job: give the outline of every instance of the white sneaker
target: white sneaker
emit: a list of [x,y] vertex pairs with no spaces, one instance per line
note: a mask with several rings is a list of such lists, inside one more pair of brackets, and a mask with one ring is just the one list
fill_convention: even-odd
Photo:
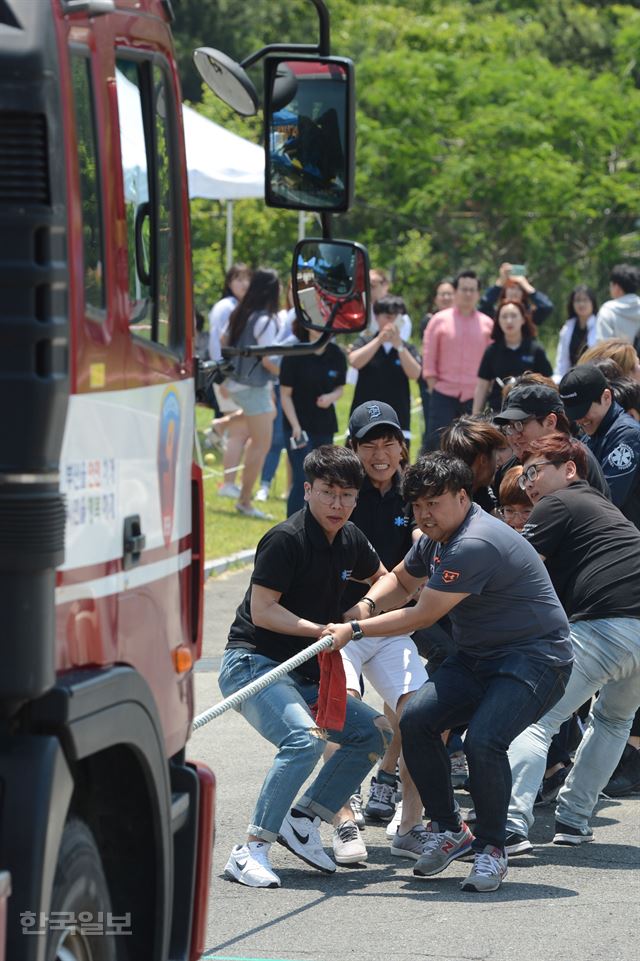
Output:
[[399,801],[394,816],[387,826],[386,831],[386,837],[389,839],[394,839],[401,822],[402,816],[402,801]]
[[325,853],[318,829],[320,817],[311,818],[293,808],[286,816],[282,823],[277,841],[287,848],[294,854],[311,866],[325,873],[335,873],[337,864]]
[[254,496],[254,500],[258,502],[264,503],[268,500],[269,492],[269,487],[265,486],[260,486]]
[[251,887],[273,888],[281,886],[280,878],[274,872],[269,860],[270,844],[265,842],[249,842],[245,845],[236,845],[233,849],[224,870],[225,876],[232,880]]
[[335,860],[338,864],[351,864],[367,860],[367,850],[358,828],[354,820],[344,820],[333,832],[333,848]]
[[217,492],[218,496],[236,499],[240,496],[240,488],[236,485],[232,483],[224,483],[218,488]]
[[235,506],[236,511],[237,511],[244,516],[264,520],[273,520],[273,515],[264,512],[252,505],[250,506],[246,506],[238,502]]

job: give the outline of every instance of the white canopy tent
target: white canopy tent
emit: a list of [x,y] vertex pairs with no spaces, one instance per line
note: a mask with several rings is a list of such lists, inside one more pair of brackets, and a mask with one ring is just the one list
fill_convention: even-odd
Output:
[[[222,200],[227,202],[226,263],[229,268],[233,259],[233,201],[237,199],[264,197],[264,152],[262,148],[234,134],[198,113],[190,107],[183,105],[183,116],[188,174],[189,197]],[[121,130],[122,153],[125,176],[126,197],[139,203],[147,199],[146,154],[138,88],[120,72],[116,70],[116,81],[119,104],[125,108],[120,110],[120,122],[128,126]]]

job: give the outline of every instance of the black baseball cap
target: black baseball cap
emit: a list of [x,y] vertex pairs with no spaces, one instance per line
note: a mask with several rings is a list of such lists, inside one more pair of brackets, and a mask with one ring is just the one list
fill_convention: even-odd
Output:
[[353,412],[350,418],[348,427],[350,437],[361,441],[372,429],[382,425],[392,427],[397,433],[402,434],[402,430],[395,410],[390,405],[380,401],[372,400],[359,405]]
[[592,403],[600,401],[603,391],[608,387],[608,383],[602,372],[596,367],[585,363],[569,371],[562,379],[559,386],[559,394],[564,406],[568,418],[573,421],[583,418],[587,413]]
[[505,399],[503,409],[493,417],[496,423],[506,423],[510,421],[524,420],[530,417],[544,417],[550,413],[564,413],[563,405],[558,393],[554,388],[541,384],[532,383],[519,386],[512,389]]

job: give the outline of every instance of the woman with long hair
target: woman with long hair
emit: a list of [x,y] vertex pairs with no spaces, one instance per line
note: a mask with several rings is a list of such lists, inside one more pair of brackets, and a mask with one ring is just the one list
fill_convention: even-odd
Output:
[[[233,361],[235,370],[226,383],[226,387],[232,399],[244,413],[248,434],[241,485],[236,509],[245,516],[269,519],[267,515],[252,505],[253,488],[271,444],[273,421],[275,410],[272,397],[272,381],[278,369],[268,357],[260,358],[236,356]],[[276,341],[278,332],[277,315],[279,303],[280,284],[277,271],[267,268],[258,268],[254,272],[248,289],[243,299],[231,314],[226,332],[222,338],[222,346],[237,347],[248,347],[252,345],[268,346]]]
[[537,330],[523,302],[510,299],[502,304],[497,313],[491,337],[493,341],[486,349],[481,361],[473,403],[473,414],[483,412],[488,399],[488,406],[494,411],[501,410],[502,392],[505,383],[509,378],[518,376],[529,370],[549,377],[553,371],[543,347],[535,339]]
[[568,300],[567,309],[567,320],[561,329],[559,334],[554,377],[558,382],[571,368],[577,364],[582,354],[596,344],[596,316],[598,312],[598,305],[595,293],[590,287],[583,284],[577,286],[572,290]]

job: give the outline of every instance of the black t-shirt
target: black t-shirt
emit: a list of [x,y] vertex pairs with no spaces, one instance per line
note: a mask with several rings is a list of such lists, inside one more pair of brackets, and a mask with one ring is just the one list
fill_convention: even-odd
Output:
[[282,361],[279,378],[281,386],[292,388],[292,400],[302,429],[313,435],[333,435],[337,429],[337,418],[334,404],[327,408],[321,408],[316,405],[317,398],[345,384],[347,364],[343,351],[334,343],[329,343],[322,354],[313,354],[300,356],[286,357]]
[[552,583],[571,621],[616,617],[640,617],[640,532],[614,505],[584,481],[577,481],[566,488],[544,497],[537,503],[522,533],[545,560]]
[[[358,378],[351,407],[351,412],[362,403],[373,400],[383,401],[395,409],[402,431],[410,431],[410,382],[403,370],[398,352],[392,347],[387,353],[382,344],[368,363],[358,370]],[[359,337],[353,344],[353,350],[370,343],[372,336]],[[404,347],[416,360],[420,361],[420,357],[413,345],[405,342]]]
[[[366,536],[377,552],[382,562],[389,571],[401,562],[412,545],[412,532],[415,526],[411,506],[403,500],[400,490],[400,475],[398,474],[391,488],[383,495],[374,487],[370,480],[366,477],[355,508],[350,519]],[[343,598],[343,610],[347,610],[351,607],[367,593],[368,586],[351,581],[348,586]]]
[[[342,620],[343,594],[350,576],[363,580],[375,574],[380,564],[378,556],[365,536],[353,523],[347,522],[331,544],[309,509],[305,507],[268,531],[258,543],[251,582],[230,629],[227,649],[243,648],[281,663],[313,643],[313,638],[282,634],[254,625],[251,618],[251,592],[253,583],[281,593],[280,604],[297,616],[323,624]],[[317,658],[313,658],[297,669],[303,676],[318,681],[319,673]]]
[[505,343],[500,341],[490,344],[486,349],[482,358],[478,372],[478,377],[485,380],[494,382],[488,398],[489,405],[493,411],[500,411],[502,400],[502,387],[495,379],[500,379],[504,383],[508,378],[522,375],[526,370],[542,374],[546,376],[551,376],[553,371],[550,363],[542,346],[535,340],[524,338],[519,347],[514,349],[507,347]]

